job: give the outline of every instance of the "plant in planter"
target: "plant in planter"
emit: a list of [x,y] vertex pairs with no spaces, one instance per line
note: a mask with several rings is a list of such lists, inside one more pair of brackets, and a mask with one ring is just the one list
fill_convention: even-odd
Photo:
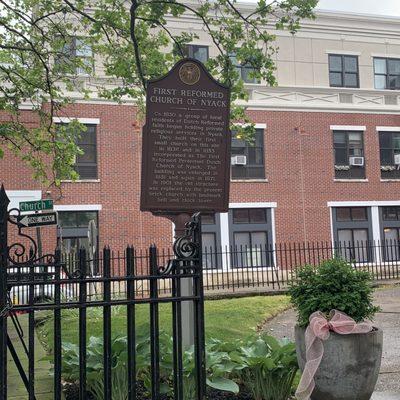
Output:
[[[298,394],[298,398],[306,400],[312,391],[312,400],[369,400],[373,392],[379,373],[382,351],[382,331],[362,321],[371,320],[379,308],[373,305],[371,277],[368,272],[354,268],[344,260],[333,259],[324,262],[316,268],[312,266],[304,266],[297,271],[297,278],[291,285],[289,290],[292,302],[298,313],[298,324],[295,331],[297,354],[300,367],[303,371],[306,363],[306,340],[310,350],[307,367],[312,374],[316,368],[314,377],[315,387],[311,376],[308,390]],[[307,330],[307,339],[305,327],[311,323]],[[310,378],[306,373],[304,379]],[[332,310],[338,311],[333,314]]]

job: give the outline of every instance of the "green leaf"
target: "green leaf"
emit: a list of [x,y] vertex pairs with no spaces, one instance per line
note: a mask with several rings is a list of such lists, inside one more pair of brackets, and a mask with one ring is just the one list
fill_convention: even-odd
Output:
[[213,388],[218,390],[231,392],[236,394],[239,393],[239,386],[232,380],[220,377],[214,379],[213,380],[207,379],[207,385]]

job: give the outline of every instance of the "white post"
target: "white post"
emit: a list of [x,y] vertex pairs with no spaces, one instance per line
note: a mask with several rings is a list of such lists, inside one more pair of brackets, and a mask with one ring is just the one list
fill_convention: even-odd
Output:
[[372,227],[373,241],[375,242],[376,250],[375,254],[376,256],[375,262],[380,263],[382,259],[381,250],[381,248],[377,244],[381,244],[380,225],[379,211],[379,207],[377,206],[371,206],[371,213]]

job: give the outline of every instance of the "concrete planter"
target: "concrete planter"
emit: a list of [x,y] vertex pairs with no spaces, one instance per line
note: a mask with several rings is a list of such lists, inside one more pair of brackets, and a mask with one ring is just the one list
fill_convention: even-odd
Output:
[[[383,333],[380,329],[364,334],[342,335],[331,332],[329,339],[324,342],[324,354],[319,368],[314,378],[316,385],[310,400],[370,400],[377,381],[381,363],[383,337]],[[303,370],[305,363],[305,329],[296,326],[295,331],[297,356],[300,368]]]

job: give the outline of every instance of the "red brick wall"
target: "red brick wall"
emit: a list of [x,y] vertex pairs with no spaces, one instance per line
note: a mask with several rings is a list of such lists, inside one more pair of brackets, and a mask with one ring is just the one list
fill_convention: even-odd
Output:
[[[276,111],[248,111],[254,123],[265,123],[265,158],[267,182],[232,182],[231,187],[230,202],[277,202],[275,221],[277,242],[330,240],[330,218],[327,201],[399,200],[400,182],[380,182],[379,142],[375,126],[400,126],[400,116],[367,114]],[[139,212],[140,186],[140,176],[141,134],[137,124],[134,106],[124,105],[75,104],[68,107],[65,113],[68,117],[100,118],[100,124],[97,131],[99,182],[84,182],[64,183],[62,189],[63,197],[55,204],[102,204],[102,210],[99,214],[100,237],[101,245],[108,244],[114,249],[121,250],[129,243],[137,247],[145,247],[154,242],[163,247],[169,247],[172,240],[172,229],[170,221]],[[335,182],[332,139],[330,125],[363,125],[367,127],[364,138],[367,182]],[[10,190],[46,189],[33,181],[31,171],[12,155],[8,154],[0,162],[0,180]],[[33,124],[34,120],[27,110],[25,120]],[[56,199],[58,195],[57,189],[51,188],[51,196]]]

